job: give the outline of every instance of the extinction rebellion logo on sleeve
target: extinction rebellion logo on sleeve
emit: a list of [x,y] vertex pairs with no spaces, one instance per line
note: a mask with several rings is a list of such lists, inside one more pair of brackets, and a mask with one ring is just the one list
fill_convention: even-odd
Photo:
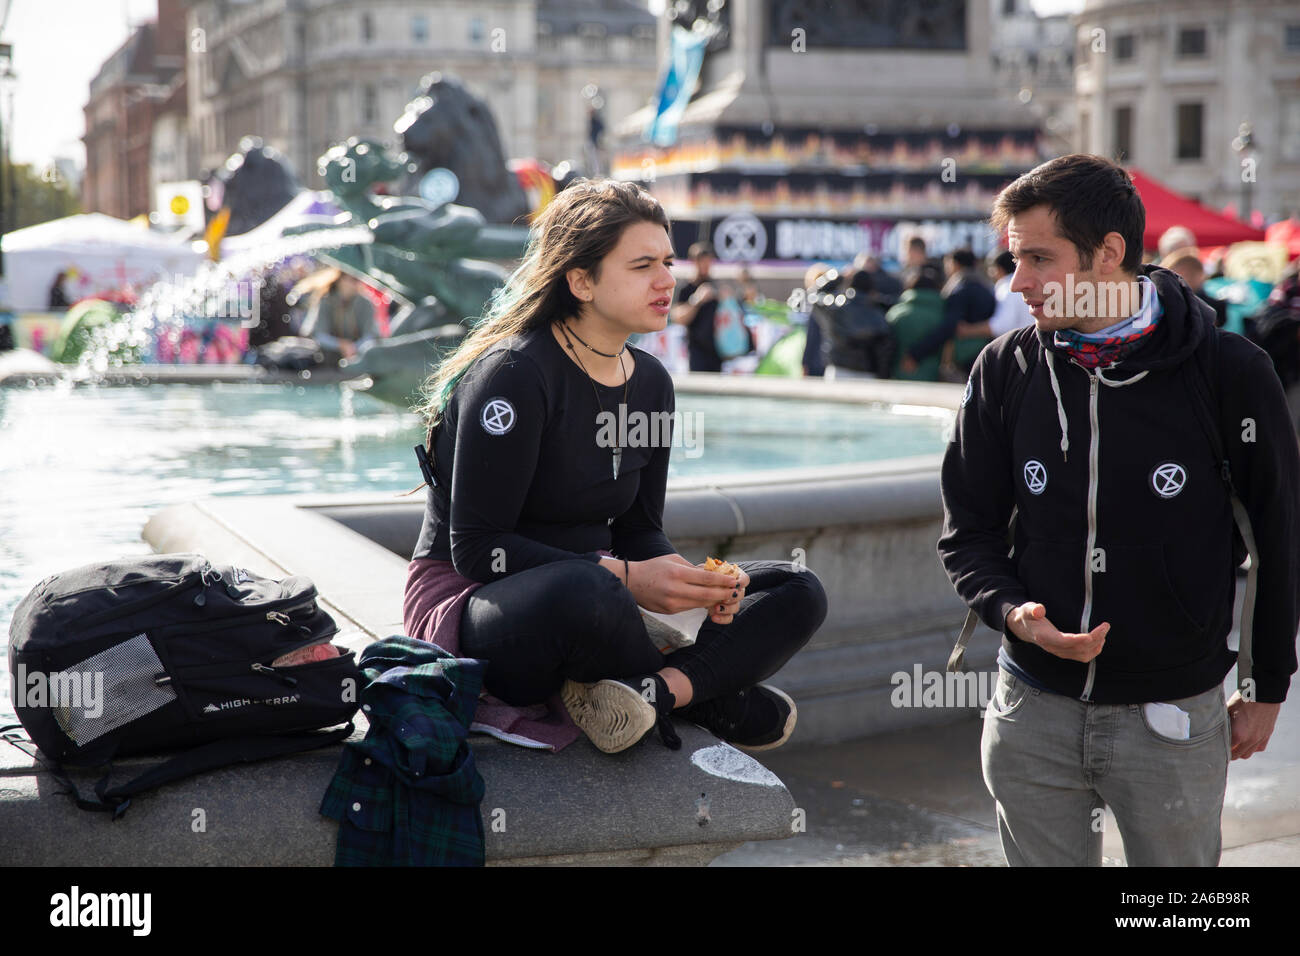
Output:
[[485,431],[494,436],[504,435],[512,429],[516,419],[516,413],[514,407],[507,399],[500,397],[495,397],[490,399],[483,405],[480,416],[480,422]]

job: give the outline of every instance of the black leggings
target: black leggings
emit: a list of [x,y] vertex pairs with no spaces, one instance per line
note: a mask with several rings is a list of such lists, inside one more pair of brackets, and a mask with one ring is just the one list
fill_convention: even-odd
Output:
[[557,693],[566,679],[587,683],[610,678],[631,678],[674,666],[690,678],[694,701],[705,701],[749,687],[775,674],[810,638],[825,618],[827,607],[823,586],[813,572],[782,561],[739,562],[751,580],[732,622],[723,626],[706,619],[694,645],[663,655],[648,638],[633,596],[618,578],[596,563],[577,559],[546,564],[485,585],[472,594],[461,616],[459,638],[461,654],[489,662],[484,683],[488,692],[515,707],[539,703]]

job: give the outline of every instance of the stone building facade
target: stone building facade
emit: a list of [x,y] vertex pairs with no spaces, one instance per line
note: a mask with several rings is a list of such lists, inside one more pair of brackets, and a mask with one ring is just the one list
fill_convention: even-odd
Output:
[[482,0],[470,4],[449,0],[327,0],[193,0],[189,5],[189,106],[198,170],[215,168],[237,149],[241,137],[255,135],[285,155],[304,184],[317,184],[316,159],[331,145],[353,135],[395,143],[393,124],[417,90],[422,77],[434,70],[455,75],[491,105],[508,156],[533,156],[552,163],[567,159],[581,162],[589,125],[590,90],[598,90],[607,116],[637,108],[652,95],[657,69],[653,39],[655,19],[635,0]]
[[184,12],[182,0],[159,0],[158,20],[140,26],[104,64],[91,82],[88,100],[84,108],[86,168],[82,183],[82,209],[128,219],[149,212],[152,206],[154,180],[151,174],[151,155],[155,122],[160,116],[177,111],[185,81]]
[[[1076,88],[1079,123],[1076,148],[1126,160],[1174,189],[1215,209],[1231,206],[1239,213],[1243,199],[1270,221],[1300,209],[1300,7],[1292,0],[1089,0],[1076,18]],[[1249,124],[1253,144],[1242,152],[1239,134],[1242,123]]]

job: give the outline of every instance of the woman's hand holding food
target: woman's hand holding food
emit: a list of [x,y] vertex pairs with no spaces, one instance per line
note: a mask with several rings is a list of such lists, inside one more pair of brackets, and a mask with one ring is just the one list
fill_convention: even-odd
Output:
[[733,585],[730,597],[716,605],[710,606],[710,620],[718,624],[727,624],[731,622],[745,593],[745,589],[749,583],[749,576],[736,565],[709,557],[701,567],[710,572],[725,574],[733,579]]
[[[661,613],[673,614],[693,608],[707,607],[713,617],[719,607],[738,603],[748,578],[743,576],[743,583],[736,577],[691,564],[679,555],[671,554],[647,560],[629,562],[630,581],[629,586],[641,607]],[[726,623],[735,610],[733,606],[729,613],[718,623]]]

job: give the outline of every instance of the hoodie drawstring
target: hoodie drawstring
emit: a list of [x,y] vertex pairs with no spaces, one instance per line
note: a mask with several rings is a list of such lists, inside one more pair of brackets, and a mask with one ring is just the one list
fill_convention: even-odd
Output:
[[[1061,391],[1055,368],[1053,352],[1047,348],[1046,353],[1050,381],[1056,401],[1058,420],[1061,433],[1060,446],[1064,461],[1068,461],[1068,419],[1063,406]],[[1104,375],[1104,367],[1098,367],[1095,371],[1087,374],[1095,374],[1100,383],[1115,388],[1131,385],[1146,377],[1150,370],[1144,370],[1125,380],[1109,380]]]
[[1063,405],[1061,393],[1054,362],[1053,353],[1050,349],[1045,349],[1051,385],[1056,401],[1058,421],[1061,432],[1061,439],[1060,446],[1064,461],[1068,461],[1068,420]]

